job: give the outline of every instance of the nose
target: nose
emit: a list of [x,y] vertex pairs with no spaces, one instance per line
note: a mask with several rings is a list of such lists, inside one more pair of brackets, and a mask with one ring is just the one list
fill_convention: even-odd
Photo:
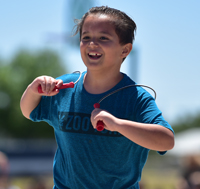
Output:
[[96,39],[92,39],[89,43],[89,46],[92,47],[97,47],[98,45],[98,43]]

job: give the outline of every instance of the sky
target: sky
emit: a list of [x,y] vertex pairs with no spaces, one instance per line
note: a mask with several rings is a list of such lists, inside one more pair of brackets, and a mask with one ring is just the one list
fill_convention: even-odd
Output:
[[[136,0],[129,0],[123,1],[119,0],[94,0],[96,6],[107,5],[125,12],[136,22],[137,28],[136,37],[133,46],[137,52],[137,83],[151,86],[157,93],[157,97],[156,101],[159,108],[162,111],[165,118],[170,123],[174,123],[182,120],[188,115],[194,115],[200,112],[200,39],[200,0],[162,0],[144,0],[140,1]],[[22,48],[26,48],[33,50],[47,48],[51,48],[57,51],[66,61],[67,68],[72,72],[78,70],[83,71],[86,69],[81,60],[79,50],[62,43],[49,40],[53,34],[62,34],[67,31],[71,31],[68,22],[73,19],[69,14],[69,0],[33,0],[35,1],[19,0],[15,1],[11,0],[0,0],[0,58],[7,59],[12,58],[17,51]],[[128,59],[122,64],[122,71],[131,76],[135,72],[128,66],[135,63]]]

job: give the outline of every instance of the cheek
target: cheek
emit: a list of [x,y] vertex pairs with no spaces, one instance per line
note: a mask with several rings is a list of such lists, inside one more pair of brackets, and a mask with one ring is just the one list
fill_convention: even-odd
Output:
[[87,43],[81,42],[80,43],[80,50],[85,50],[86,46],[87,48]]
[[112,55],[112,57],[116,58],[120,57],[121,53],[122,55],[122,50],[117,48],[114,48],[117,46],[114,47],[110,49],[108,49],[110,50],[106,52],[109,52],[110,55]]
[[80,44],[80,51],[81,57],[83,61],[86,59],[86,54],[85,49],[83,44]]
[[82,49],[83,45],[82,41],[81,43],[80,41],[80,51]]
[[80,43],[80,50],[81,54],[84,53],[84,47],[83,43]]

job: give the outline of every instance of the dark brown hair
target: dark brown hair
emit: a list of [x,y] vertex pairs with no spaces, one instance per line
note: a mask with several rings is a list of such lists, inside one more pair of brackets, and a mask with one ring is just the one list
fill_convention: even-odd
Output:
[[88,12],[83,15],[83,16],[80,20],[76,19],[75,22],[76,24],[74,30],[75,28],[75,32],[74,35],[77,35],[75,34],[80,33],[80,37],[81,39],[82,29],[83,25],[85,20],[88,15],[95,14],[101,14],[108,15],[113,18],[113,23],[115,27],[116,34],[118,35],[120,44],[123,45],[129,43],[131,43],[132,44],[135,38],[136,26],[135,22],[126,14],[123,12],[119,10],[105,6],[100,6],[102,7],[95,7],[91,8]]

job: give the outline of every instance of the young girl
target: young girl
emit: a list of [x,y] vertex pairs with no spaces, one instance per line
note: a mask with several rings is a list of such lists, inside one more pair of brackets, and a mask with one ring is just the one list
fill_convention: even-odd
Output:
[[[75,81],[79,78],[79,74],[67,74],[55,79],[48,76],[37,77],[27,88],[22,96],[20,105],[23,115],[33,121],[45,121],[54,128],[55,136],[58,147],[55,155],[53,172],[54,174],[54,189],[129,189],[139,189],[139,182],[141,178],[142,169],[146,162],[149,150],[155,150],[162,154],[166,151],[172,149],[174,145],[174,136],[172,128],[164,119],[161,112],[156,106],[154,98],[146,91],[140,87],[130,87],[120,91],[108,97],[101,102],[101,108],[93,108],[93,105],[106,95],[122,87],[136,84],[125,74],[120,72],[120,68],[123,61],[128,55],[132,49],[132,45],[136,28],[134,21],[121,11],[112,8],[101,6],[103,7],[94,7],[87,12],[78,23],[76,33],[80,32],[80,49],[82,59],[87,68],[87,72],[83,73],[79,81],[75,84],[74,88],[58,90],[54,90],[55,86],[59,88],[63,83]],[[99,133],[96,129],[97,121],[103,121],[105,129]],[[43,94],[38,93],[38,88],[41,84]]]

